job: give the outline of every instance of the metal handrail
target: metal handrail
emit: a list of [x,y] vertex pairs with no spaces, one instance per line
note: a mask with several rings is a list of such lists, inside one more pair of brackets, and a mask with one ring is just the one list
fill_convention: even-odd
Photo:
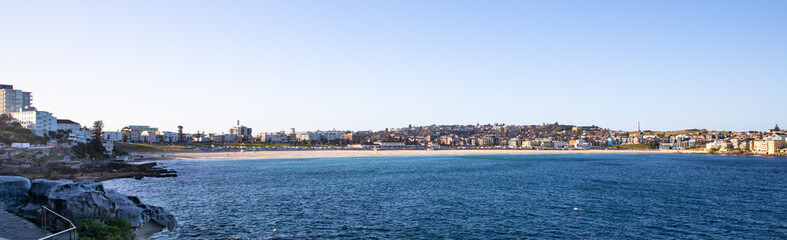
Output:
[[54,237],[61,235],[68,232],[69,239],[72,240],[77,239],[76,227],[70,220],[51,210],[44,206],[42,206],[42,220],[41,229],[45,228],[46,224],[46,212],[50,212],[51,213],[65,221],[71,226],[67,229],[47,236],[39,239],[38,240],[54,239]]

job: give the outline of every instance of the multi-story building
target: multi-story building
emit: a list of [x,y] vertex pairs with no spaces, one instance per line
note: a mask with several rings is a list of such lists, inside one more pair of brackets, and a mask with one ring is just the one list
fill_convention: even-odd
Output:
[[57,131],[57,120],[51,113],[44,111],[30,110],[32,111],[23,111],[11,112],[11,116],[24,127],[32,131],[35,135],[42,136],[48,135],[50,131],[52,132]]
[[308,142],[324,140],[329,141],[338,140],[342,140],[345,136],[345,132],[337,131],[329,131],[325,132],[319,131],[314,132],[304,132],[296,133],[296,140],[302,142]]
[[68,138],[70,141],[77,142],[86,143],[92,140],[92,131],[84,129],[79,128],[74,130],[70,130]]
[[57,119],[57,130],[61,130],[67,132],[72,132],[76,131],[81,128],[80,124],[70,120],[66,119]]
[[772,136],[770,137],[766,137],[761,140],[757,140],[753,141],[752,148],[752,152],[762,154],[774,154],[779,152],[783,148],[787,145],[783,137],[776,136],[776,137]]
[[145,125],[130,125],[121,129],[125,141],[136,142],[140,142],[144,140],[146,140],[141,137],[142,132],[149,131],[154,132],[158,131],[158,128],[152,127]]
[[236,140],[236,135],[230,134],[223,134],[223,138],[225,142],[235,142]]
[[216,143],[230,142],[234,142],[235,140],[236,135],[231,134],[219,133],[209,133],[208,136],[209,140]]
[[229,129],[230,134],[235,135],[237,139],[250,139],[252,136],[252,128],[247,127],[242,125],[241,126],[238,120],[238,124]]
[[164,132],[160,132],[161,137],[163,141],[169,143],[178,141],[178,133],[176,132],[166,131],[162,131]]
[[289,142],[289,135],[284,133],[284,131],[279,131],[281,132],[267,132],[261,133],[257,136],[261,142],[270,143],[280,143]]
[[508,140],[508,147],[511,148],[518,148],[520,145],[520,140],[517,138],[512,138]]
[[32,107],[32,93],[19,90],[14,90],[12,85],[0,85],[0,106],[2,106],[2,113],[7,114],[24,110]]
[[592,147],[592,143],[589,142],[584,140],[585,139],[579,139],[575,141],[571,141],[573,142],[572,146],[577,149],[589,149]]
[[115,142],[122,141],[123,139],[123,132],[119,131],[105,131],[103,132],[102,133],[102,141],[107,142]]
[[158,131],[154,131],[146,130],[147,131],[142,131],[140,134],[140,140],[143,142],[155,143],[158,142]]

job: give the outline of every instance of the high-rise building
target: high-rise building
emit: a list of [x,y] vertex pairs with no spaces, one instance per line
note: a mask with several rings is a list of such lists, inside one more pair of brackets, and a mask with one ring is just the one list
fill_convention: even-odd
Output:
[[24,110],[35,110],[29,108],[32,108],[32,96],[31,92],[27,92],[20,90],[15,90],[12,85],[0,85],[0,106],[2,106],[2,113],[7,114],[12,112],[16,112]]
[[239,138],[250,138],[252,135],[252,129],[242,125],[240,125],[239,120],[237,124],[237,125],[229,129],[231,135],[235,135]]

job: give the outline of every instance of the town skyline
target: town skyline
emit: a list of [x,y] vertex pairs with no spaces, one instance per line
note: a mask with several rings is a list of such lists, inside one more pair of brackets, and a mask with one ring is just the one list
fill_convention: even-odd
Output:
[[137,123],[175,130],[178,124],[195,131],[222,132],[239,121],[260,131],[337,129],[374,130],[412,125],[497,123],[520,124],[562,123],[576,125],[596,125],[619,130],[635,130],[637,120],[646,129],[670,131],[697,128],[737,131],[765,130],[776,124],[787,127],[787,113],[783,110],[787,55],[787,3],[775,1],[747,2],[724,1],[704,2],[534,2],[502,1],[489,3],[459,2],[330,2],[308,1],[209,3],[173,2],[146,2],[66,3],[53,1],[46,4],[19,2],[0,2],[0,28],[7,37],[0,38],[0,78],[2,82],[34,93],[34,106],[86,125],[102,119],[110,130]]
[[[265,128],[265,126],[254,125],[239,119],[237,119],[229,123],[220,124],[216,126],[202,127],[191,127],[180,124],[170,127],[166,125],[152,124],[144,122],[136,122],[114,123],[101,119],[90,120],[82,117],[64,117],[61,115],[74,115],[67,113],[63,114],[58,111],[47,108],[41,109],[35,103],[31,106],[50,112],[58,119],[66,119],[75,121],[83,126],[88,127],[95,121],[102,121],[105,125],[107,130],[119,130],[127,126],[134,125],[141,125],[155,127],[165,131],[172,131],[176,130],[178,126],[183,126],[190,132],[198,132],[227,133],[229,128],[239,124],[256,129],[255,134],[263,132],[269,132],[288,131],[293,128],[299,131],[328,131],[332,130],[341,131],[380,131],[391,128],[403,128],[409,126],[416,126],[421,127],[437,125],[438,126],[450,126],[454,125],[458,126],[477,125],[493,125],[497,124],[523,126],[534,126],[558,123],[565,125],[582,126],[595,126],[616,131],[633,131],[637,130],[658,131],[677,131],[691,129],[703,129],[713,131],[733,131],[737,132],[754,131],[766,131],[777,125],[787,126],[777,121],[770,125],[755,129],[716,129],[704,127],[692,127],[677,129],[657,129],[649,128],[647,121],[636,121],[631,124],[630,128],[617,128],[607,127],[602,124],[596,123],[576,123],[569,121],[555,121],[536,123],[512,123],[496,121],[492,122],[458,123],[441,123],[419,124],[406,123],[399,126],[385,126],[377,128],[341,128],[331,127],[311,129],[291,126],[278,129],[270,128]],[[29,92],[29,89],[22,89],[18,87],[13,88]],[[14,86],[14,84],[6,83],[0,83]],[[33,93],[34,99],[39,96]]]

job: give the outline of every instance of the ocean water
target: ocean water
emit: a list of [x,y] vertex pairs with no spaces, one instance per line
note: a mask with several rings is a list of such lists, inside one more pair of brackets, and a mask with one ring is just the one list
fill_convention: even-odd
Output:
[[162,164],[178,171],[179,178],[113,179],[105,183],[106,188],[137,196],[145,203],[162,206],[175,214],[181,226],[174,232],[165,231],[155,235],[154,239],[510,239],[532,238],[605,239],[787,239],[787,158],[665,154],[547,154],[531,155],[365,157],[296,159],[168,161]]

